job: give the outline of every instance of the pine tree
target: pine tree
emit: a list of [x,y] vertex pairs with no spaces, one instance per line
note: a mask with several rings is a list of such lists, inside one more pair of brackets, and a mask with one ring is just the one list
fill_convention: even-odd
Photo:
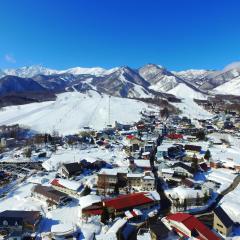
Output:
[[32,154],[32,151],[30,147],[29,147],[25,149],[24,153],[25,157],[30,158]]
[[204,202],[204,203],[208,203],[207,202],[209,198],[207,191],[205,191],[204,194],[204,200],[203,198]]
[[208,150],[210,149],[208,149],[205,154],[204,157],[204,159],[208,160],[208,162],[211,157],[211,152]]
[[114,191],[115,194],[118,195],[119,195],[119,185],[117,184],[115,184]]
[[196,206],[199,206],[200,204],[200,197],[198,192],[197,191],[196,200]]
[[187,199],[185,197],[184,201],[183,206],[184,204],[184,211],[188,210],[187,209]]
[[197,172],[199,168],[198,164],[198,160],[195,154],[193,157],[193,158],[191,166],[194,170],[194,173],[198,173]]
[[199,130],[201,131],[197,132],[196,137],[200,140],[205,140],[206,135],[204,131],[203,130]]
[[103,211],[101,217],[101,221],[104,225],[105,224],[109,221],[110,216],[107,208],[105,207],[104,206]]

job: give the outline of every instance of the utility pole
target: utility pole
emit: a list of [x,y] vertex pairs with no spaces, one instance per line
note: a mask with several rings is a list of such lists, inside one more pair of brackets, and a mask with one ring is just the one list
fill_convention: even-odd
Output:
[[108,112],[108,124],[110,127],[110,102],[111,96],[109,94],[109,99]]

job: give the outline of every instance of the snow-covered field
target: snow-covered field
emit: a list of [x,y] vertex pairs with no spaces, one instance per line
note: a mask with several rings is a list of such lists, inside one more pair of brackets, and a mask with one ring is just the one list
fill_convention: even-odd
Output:
[[175,88],[171,89],[168,93],[172,94],[181,99],[183,101],[180,103],[174,103],[174,105],[182,111],[182,115],[187,117],[199,119],[206,119],[212,117],[212,115],[196,103],[193,99],[198,99],[203,100],[207,98],[204,94],[201,93],[194,90],[186,85],[187,84],[179,83]]
[[92,149],[88,149],[84,150],[74,149],[60,150],[55,154],[54,154],[47,160],[43,163],[44,168],[49,171],[57,169],[60,166],[65,163],[78,162],[83,159],[85,159],[90,162],[93,162],[97,160],[102,160],[108,162],[114,161],[114,163],[116,163],[120,166],[128,166],[128,161],[123,159],[127,156],[124,152],[117,148],[112,151],[107,149],[103,149],[93,148]]
[[[39,103],[34,103],[18,106],[5,107],[0,113],[0,125],[6,124],[6,125],[18,123],[29,127],[40,132],[46,132],[51,133],[55,130],[64,135],[78,132],[82,127],[89,126],[95,129],[103,129],[109,122],[109,97],[106,95],[101,95],[94,91],[90,91],[86,94],[75,92],[68,92],[59,94],[56,101],[52,101]],[[110,99],[110,124],[112,124],[116,121],[123,123],[131,123],[138,120],[140,117],[140,111],[149,107],[148,105],[142,102],[124,98],[112,97]]]

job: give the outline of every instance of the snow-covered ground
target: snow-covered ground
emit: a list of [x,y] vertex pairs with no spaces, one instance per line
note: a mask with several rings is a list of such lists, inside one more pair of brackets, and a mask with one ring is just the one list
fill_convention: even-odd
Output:
[[124,159],[127,155],[122,151],[120,149],[116,148],[112,151],[104,148],[103,149],[93,148],[89,149],[89,148],[85,150],[75,149],[65,149],[57,151],[57,153],[52,155],[50,158],[43,163],[44,168],[49,171],[58,169],[58,167],[65,163],[78,162],[81,160],[85,159],[90,162],[93,162],[97,160],[102,160],[107,162],[111,162],[113,161],[120,166],[124,167],[124,166],[128,167],[128,161]]
[[[58,95],[56,101],[51,101],[39,103],[34,103],[18,106],[5,107],[0,113],[0,125],[6,124],[8,125],[18,123],[29,127],[38,131],[51,133],[55,130],[64,135],[78,132],[82,127],[89,126],[95,129],[103,129],[109,122],[109,97],[106,95],[101,95],[94,91],[90,91],[86,94],[75,92],[67,92]],[[116,121],[123,123],[131,123],[138,120],[140,117],[140,111],[149,107],[148,105],[142,102],[125,98],[111,97],[110,100],[110,124],[112,124]]]
[[182,115],[187,117],[199,119],[204,119],[211,118],[213,114],[211,114],[200,106],[195,102],[194,103],[194,99],[198,99],[203,100],[207,98],[208,97],[201,93],[194,90],[186,85],[187,84],[180,83],[174,88],[167,92],[171,94],[172,94],[181,99],[183,101],[180,103],[174,103],[174,105],[182,111]]
[[207,175],[207,179],[211,181],[217,182],[217,183],[221,184],[219,190],[218,188],[217,192],[220,193],[230,186],[231,185],[233,181],[236,176],[233,171],[227,169],[221,168],[219,169],[212,169],[212,171]]

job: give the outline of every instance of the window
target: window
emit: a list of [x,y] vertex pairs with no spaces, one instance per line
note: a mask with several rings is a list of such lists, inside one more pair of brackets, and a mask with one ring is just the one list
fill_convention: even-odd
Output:
[[221,227],[222,228],[224,227],[220,224],[218,223],[217,222],[217,226]]

